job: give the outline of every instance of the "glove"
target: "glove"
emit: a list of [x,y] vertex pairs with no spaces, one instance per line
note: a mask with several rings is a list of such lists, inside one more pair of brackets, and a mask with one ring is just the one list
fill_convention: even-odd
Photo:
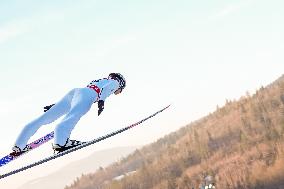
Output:
[[48,111],[51,107],[55,105],[56,104],[52,104],[44,107],[44,112]]
[[98,116],[101,114],[104,109],[104,101],[103,100],[99,100],[98,103]]

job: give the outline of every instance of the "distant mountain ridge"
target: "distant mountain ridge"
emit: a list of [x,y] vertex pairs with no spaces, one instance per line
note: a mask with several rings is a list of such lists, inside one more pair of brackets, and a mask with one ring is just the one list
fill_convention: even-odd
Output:
[[[283,148],[284,144],[284,74],[281,77],[266,87],[262,87],[251,96],[248,92],[238,100],[227,100],[223,107],[217,107],[216,111],[160,139],[156,142],[141,149],[137,150],[126,158],[94,173],[82,176],[66,189],[92,189],[96,188],[105,189],[123,189],[127,188],[148,189],[157,189],[178,188],[187,189],[198,188],[206,184],[205,178],[211,177],[217,188],[228,188],[233,189],[246,188],[257,189],[261,188],[270,189],[283,188],[284,184],[284,152]],[[118,180],[114,180],[113,178],[129,172],[133,172],[133,174],[127,175]]]
[[137,147],[118,147],[116,148],[108,149],[96,152],[86,158],[73,162],[67,165],[55,172],[47,176],[36,179],[30,181],[18,188],[19,189],[51,189],[49,188],[56,189],[63,189],[66,184],[70,183],[78,177],[85,174],[96,171],[100,166],[106,166],[111,163],[116,161],[134,151]]

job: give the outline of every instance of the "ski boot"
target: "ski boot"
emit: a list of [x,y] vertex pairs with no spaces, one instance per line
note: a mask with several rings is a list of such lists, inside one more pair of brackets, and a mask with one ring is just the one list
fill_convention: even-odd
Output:
[[32,148],[30,146],[26,145],[24,149],[19,148],[21,147],[15,146],[12,148],[13,151],[14,152],[10,153],[10,155],[15,157],[19,156],[24,153],[30,150]]
[[79,145],[86,143],[87,142],[82,142],[80,141],[67,139],[67,140],[65,144],[65,145],[62,146],[58,144],[52,144],[52,147],[54,151],[54,155],[55,154],[62,152],[71,148],[73,148]]

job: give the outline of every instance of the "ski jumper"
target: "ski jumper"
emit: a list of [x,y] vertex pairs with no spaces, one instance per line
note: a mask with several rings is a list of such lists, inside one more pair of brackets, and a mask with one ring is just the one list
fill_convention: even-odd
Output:
[[103,101],[117,90],[119,89],[119,82],[113,79],[103,78],[105,79],[96,80],[92,81],[87,87],[81,88],[75,88],[70,91],[58,102],[47,111],[36,119],[24,126],[17,139],[15,145],[22,149],[26,146],[30,137],[34,135],[39,128],[44,125],[49,124],[53,122],[64,115],[65,115],[61,121],[55,128],[54,143],[63,146],[67,140],[70,136],[73,129],[83,115],[85,115],[90,109],[93,103],[97,102],[101,99]]

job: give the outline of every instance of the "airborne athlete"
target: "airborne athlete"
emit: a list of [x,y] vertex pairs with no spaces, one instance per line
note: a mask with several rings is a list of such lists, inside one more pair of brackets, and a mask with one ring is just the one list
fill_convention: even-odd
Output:
[[85,115],[90,109],[93,103],[98,103],[98,114],[99,116],[104,109],[104,103],[107,97],[108,97],[112,94],[120,94],[126,85],[126,81],[122,75],[118,73],[110,73],[108,78],[101,79],[92,81],[87,87],[79,88],[75,88],[70,91],[58,102],[54,104],[44,107],[44,112],[46,112],[31,122],[24,126],[15,143],[15,145],[12,149],[13,151],[10,155],[14,156],[18,156],[28,151],[30,147],[27,144],[29,140],[36,132],[41,126],[52,123],[53,122],[64,115],[66,115],[59,124],[55,127],[54,134],[54,139],[53,150],[56,152],[61,152],[79,145],[83,143],[76,140],[70,140],[69,138],[73,129],[83,115]]

